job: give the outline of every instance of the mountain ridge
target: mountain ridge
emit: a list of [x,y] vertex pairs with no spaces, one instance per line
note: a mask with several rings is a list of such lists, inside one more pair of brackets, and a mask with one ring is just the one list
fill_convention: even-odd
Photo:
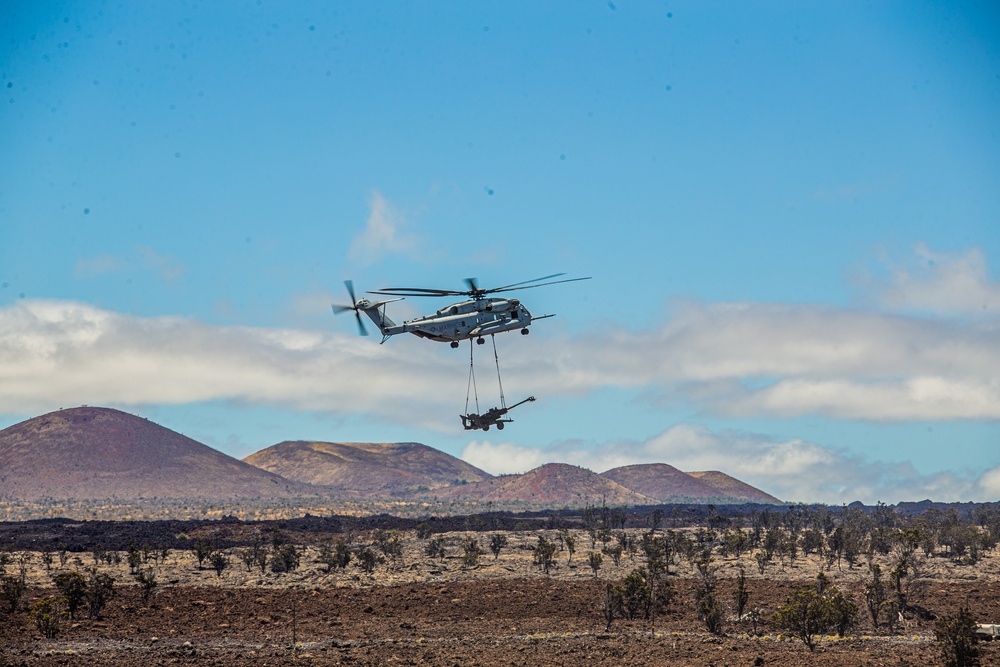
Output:
[[168,498],[272,498],[322,496],[374,500],[390,498],[435,501],[525,502],[558,506],[603,502],[619,505],[653,505],[668,502],[781,502],[775,497],[720,471],[685,473],[665,463],[624,466],[600,473],[567,463],[549,463],[517,475],[494,476],[458,458],[421,443],[351,443],[298,440],[281,442],[249,455],[241,461],[144,418],[110,408],[80,407],[47,413],[0,430],[0,500]]
[[140,417],[110,408],[80,407],[51,412],[19,423],[0,431],[0,498],[28,500],[46,499],[189,497],[195,498],[280,497],[307,495],[315,492],[304,485],[252,466],[178,433]]

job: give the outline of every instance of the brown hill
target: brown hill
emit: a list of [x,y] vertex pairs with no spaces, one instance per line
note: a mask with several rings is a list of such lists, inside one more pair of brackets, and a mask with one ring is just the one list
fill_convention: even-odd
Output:
[[476,482],[492,478],[489,474],[453,456],[419,443],[350,443],[286,441],[257,452],[242,460],[247,463],[296,481],[371,494],[389,494],[394,495],[431,490],[460,482]]
[[84,499],[178,497],[208,498],[275,497],[311,494],[313,490],[235,459],[187,437],[139,417],[113,409],[83,407],[57,411],[19,423],[0,431],[0,498],[28,500],[47,498],[60,499]]
[[656,500],[636,492],[598,474],[580,467],[561,463],[549,463],[520,475],[500,477],[483,482],[446,489],[434,495],[441,499],[464,499],[500,502],[529,502],[556,505],[606,502],[610,505],[637,505],[654,504]]
[[672,466],[662,463],[621,466],[600,474],[602,476],[618,483],[625,487],[661,502],[701,501],[719,499],[724,496],[717,487],[683,472]]
[[718,489],[721,495],[749,502],[761,503],[780,504],[782,501],[759,489],[719,471],[703,471],[701,472],[690,472],[689,475]]

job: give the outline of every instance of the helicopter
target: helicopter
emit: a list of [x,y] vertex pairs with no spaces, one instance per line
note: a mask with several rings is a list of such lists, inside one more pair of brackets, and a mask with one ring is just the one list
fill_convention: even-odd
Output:
[[[419,337],[450,344],[452,348],[457,348],[462,340],[475,339],[477,344],[483,344],[485,335],[517,330],[527,336],[532,321],[547,318],[554,315],[533,316],[517,298],[495,298],[488,295],[561,283],[586,280],[590,277],[551,281],[565,273],[559,273],[530,280],[494,288],[479,288],[474,277],[466,279],[468,290],[448,290],[417,288],[385,288],[367,293],[399,297],[372,303],[366,298],[356,299],[352,280],[345,280],[345,286],[351,298],[352,306],[332,304],[334,314],[354,311],[360,335],[368,335],[361,316],[362,312],[375,323],[382,335],[381,343],[398,334],[409,333]],[[407,297],[448,297],[467,296],[471,298],[440,309],[432,314],[422,316],[397,324],[386,315],[384,305]]]

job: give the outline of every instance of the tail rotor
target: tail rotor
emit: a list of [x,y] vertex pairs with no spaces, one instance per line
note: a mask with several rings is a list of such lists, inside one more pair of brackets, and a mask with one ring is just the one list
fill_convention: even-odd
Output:
[[350,297],[352,305],[350,306],[332,304],[332,309],[335,315],[338,315],[348,311],[353,311],[355,315],[358,327],[359,335],[367,337],[368,333],[360,315],[360,308],[357,301],[352,280],[345,280],[344,283]]

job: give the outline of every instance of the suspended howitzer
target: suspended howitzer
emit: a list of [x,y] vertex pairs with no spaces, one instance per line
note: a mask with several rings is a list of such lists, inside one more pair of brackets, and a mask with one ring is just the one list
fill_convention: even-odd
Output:
[[502,430],[505,424],[514,420],[502,418],[512,409],[527,402],[532,402],[536,400],[534,396],[531,396],[526,399],[508,407],[497,408],[497,407],[492,408],[482,415],[471,413],[467,415],[460,415],[465,430],[480,430],[488,431],[491,425],[496,425],[498,429]]

